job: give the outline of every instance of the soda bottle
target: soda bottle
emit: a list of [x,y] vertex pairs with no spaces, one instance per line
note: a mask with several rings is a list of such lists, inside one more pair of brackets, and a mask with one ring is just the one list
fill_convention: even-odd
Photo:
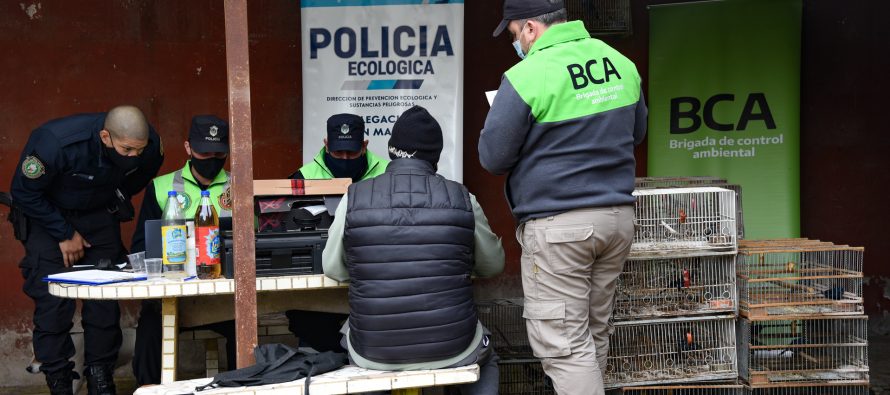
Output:
[[173,279],[181,279],[186,276],[185,265],[187,261],[187,230],[185,220],[178,200],[176,191],[169,191],[167,202],[164,209],[162,219],[163,264],[164,268],[163,273],[163,277]]
[[215,279],[221,277],[220,250],[219,223],[219,218],[214,206],[211,201],[209,191],[201,191],[201,198],[200,205],[194,217],[196,233],[195,243],[197,274],[199,279]]

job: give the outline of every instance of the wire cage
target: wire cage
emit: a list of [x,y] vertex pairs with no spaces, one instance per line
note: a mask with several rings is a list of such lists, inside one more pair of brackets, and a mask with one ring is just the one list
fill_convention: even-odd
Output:
[[618,281],[613,318],[619,320],[709,314],[725,312],[735,313],[737,306],[736,281],[734,257],[730,255],[650,260],[627,261]]
[[714,187],[691,187],[689,188],[639,189],[632,193],[636,196],[635,211],[635,233],[629,259],[649,259],[671,257],[735,254],[737,249],[737,235],[735,193],[730,190]]
[[635,189],[642,189],[665,188],[672,188],[694,186],[710,186],[715,183],[720,184],[724,184],[728,181],[722,178],[710,176],[691,176],[689,177],[639,177],[635,178]]
[[718,187],[728,189],[736,192],[736,212],[737,238],[740,240],[744,239],[745,233],[742,199],[742,187],[738,184],[731,184],[725,179],[717,177],[705,176],[696,176],[692,177],[639,177],[635,179],[635,189],[674,188],[682,187],[705,186]]
[[630,0],[566,0],[565,3],[568,14],[569,20],[580,20],[584,21],[585,26],[591,34],[597,35],[632,34],[632,23],[630,5]]
[[606,386],[610,388],[637,385],[645,385],[733,379],[737,377],[734,315],[701,317],[617,322],[610,338],[609,356],[603,373]]
[[795,241],[788,240],[753,242],[743,244],[736,259],[741,314],[750,317],[796,314],[861,314],[863,310],[862,288],[863,248],[836,245],[803,239]]
[[869,386],[867,382],[852,385],[848,384],[836,384],[828,383],[816,385],[806,384],[797,384],[777,386],[757,387],[747,387],[747,393],[753,395],[870,395]]
[[498,363],[499,373],[499,394],[504,395],[550,395],[555,393],[552,382],[544,372],[540,361],[532,358],[530,359],[502,360]]
[[626,395],[747,395],[745,386],[732,384],[713,384],[711,385],[676,385],[654,386],[628,387],[622,389],[622,393]]
[[480,321],[491,333],[493,347],[502,359],[517,358],[532,358],[532,352],[527,333],[525,321],[522,316],[523,310],[523,304],[521,299],[498,299],[477,303],[477,314]]
[[740,318],[737,324],[739,372],[741,377],[753,386],[805,382],[815,384],[826,382],[868,382],[867,315],[842,317],[828,316],[788,316],[777,318],[751,320]]

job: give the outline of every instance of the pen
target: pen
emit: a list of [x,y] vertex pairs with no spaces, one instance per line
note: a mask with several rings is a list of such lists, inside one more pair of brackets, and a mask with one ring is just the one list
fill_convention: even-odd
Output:
[[191,277],[184,278],[183,281],[188,281],[192,280],[197,279],[197,276],[189,276]]

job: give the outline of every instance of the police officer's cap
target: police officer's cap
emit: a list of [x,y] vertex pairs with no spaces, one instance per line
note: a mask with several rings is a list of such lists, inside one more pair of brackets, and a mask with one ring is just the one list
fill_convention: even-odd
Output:
[[192,117],[192,120],[188,139],[191,149],[201,153],[220,152],[229,153],[229,126],[227,122],[213,115],[200,115]]
[[526,19],[541,16],[565,8],[563,0],[504,0],[503,13],[503,19],[493,33],[493,36],[499,36],[506,28],[510,21]]
[[327,121],[327,136],[328,144],[327,146],[329,151],[344,151],[357,152],[362,150],[364,140],[365,126],[362,117],[352,114],[337,114],[330,117]]

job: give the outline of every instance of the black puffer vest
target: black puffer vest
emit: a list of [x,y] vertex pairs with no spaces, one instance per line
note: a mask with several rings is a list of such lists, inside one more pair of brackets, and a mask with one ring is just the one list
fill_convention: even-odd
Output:
[[470,276],[473,264],[474,216],[468,192],[464,186],[437,175],[431,163],[416,159],[397,159],[390,163],[385,174],[349,186],[345,236],[346,261],[349,273],[350,341],[353,350],[366,359],[380,363],[412,363],[442,360],[455,356],[469,347],[474,336],[477,322]]

